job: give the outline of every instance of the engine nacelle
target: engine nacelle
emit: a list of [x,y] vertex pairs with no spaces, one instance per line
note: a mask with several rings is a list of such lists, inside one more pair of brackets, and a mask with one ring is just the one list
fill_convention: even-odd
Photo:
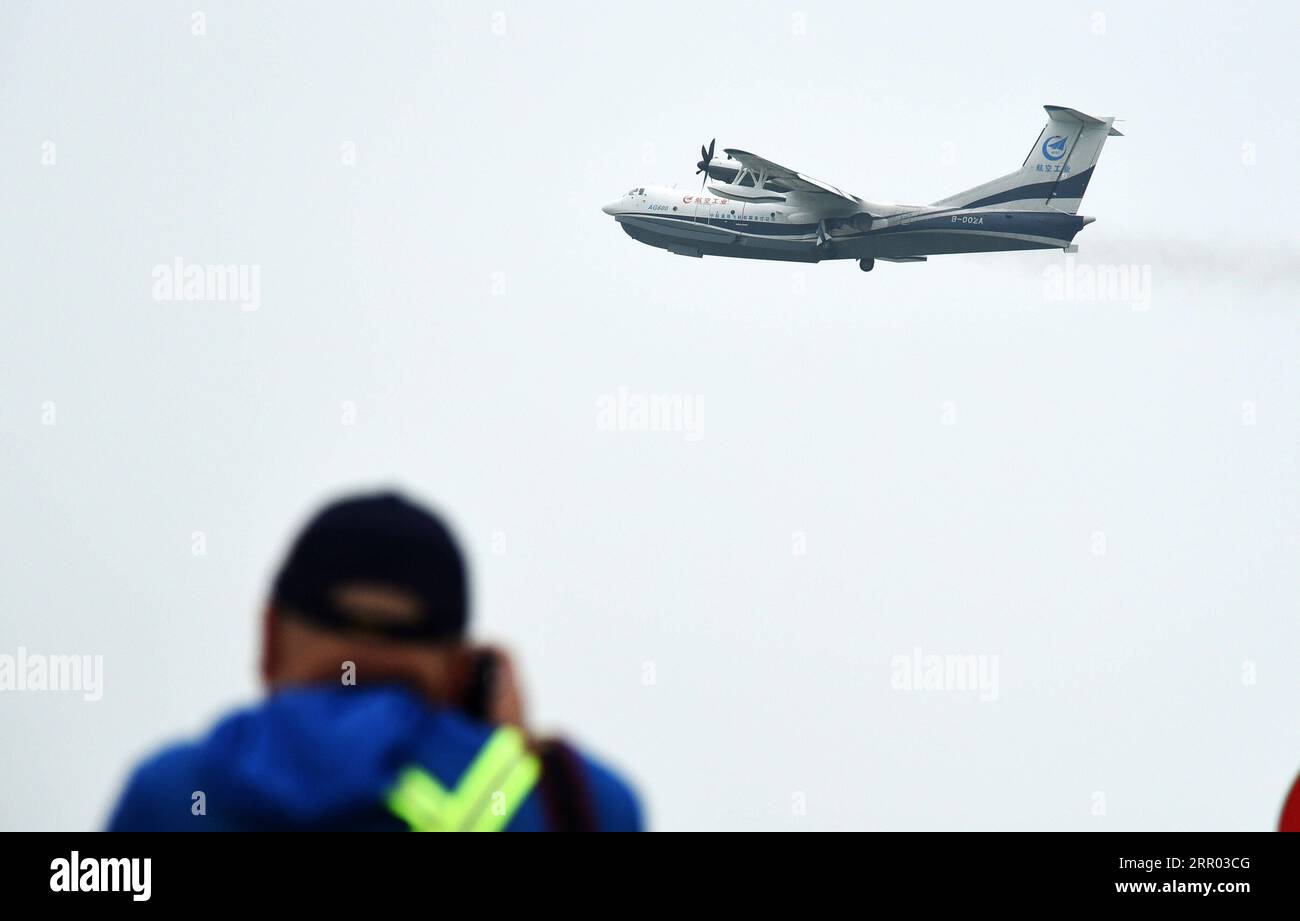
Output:
[[713,182],[707,187],[719,196],[729,199],[754,203],[782,203],[786,201],[786,196],[765,189],[722,182]]
[[740,165],[729,157],[717,157],[710,161],[707,168],[708,177],[723,183],[730,183],[739,175]]

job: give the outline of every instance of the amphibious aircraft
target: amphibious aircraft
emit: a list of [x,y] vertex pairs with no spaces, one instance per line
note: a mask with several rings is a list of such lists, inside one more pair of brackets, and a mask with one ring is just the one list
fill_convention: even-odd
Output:
[[1120,135],[1111,118],[1096,118],[1070,108],[1047,105],[1048,121],[1019,170],[926,206],[872,202],[741,149],[726,149],[715,157],[714,141],[702,149],[696,172],[703,175],[699,192],[666,187],[637,187],[602,208],[634,239],[684,256],[711,255],[814,263],[832,259],[856,259],[862,271],[871,271],[876,261],[923,262],[929,255],[1038,249],[1077,250],[1072,238],[1094,218],[1076,214],[1107,137]]

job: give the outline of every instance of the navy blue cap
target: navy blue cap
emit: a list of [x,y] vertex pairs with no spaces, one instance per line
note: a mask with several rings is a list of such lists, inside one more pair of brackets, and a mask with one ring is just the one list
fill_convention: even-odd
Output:
[[279,612],[326,628],[369,633],[396,639],[433,642],[463,636],[468,622],[468,596],[465,564],[452,533],[435,514],[399,495],[390,493],[349,497],[333,503],[318,513],[298,536],[274,582],[271,597]]

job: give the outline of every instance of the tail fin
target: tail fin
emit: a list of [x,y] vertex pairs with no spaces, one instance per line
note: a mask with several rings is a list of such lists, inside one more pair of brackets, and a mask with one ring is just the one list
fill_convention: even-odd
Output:
[[935,203],[939,207],[959,207],[964,208],[1000,206],[1031,210],[1052,210],[1076,213],[1106,139],[1122,134],[1113,127],[1114,118],[1096,118],[1072,109],[1049,105],[1045,107],[1049,120],[1021,168],[1017,171]]

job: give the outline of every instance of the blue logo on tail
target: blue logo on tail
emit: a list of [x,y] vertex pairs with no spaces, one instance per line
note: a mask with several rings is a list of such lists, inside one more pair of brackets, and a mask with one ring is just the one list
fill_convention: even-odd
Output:
[[1058,135],[1054,135],[1047,138],[1042,145],[1042,153],[1049,161],[1056,161],[1062,158],[1066,151],[1066,146],[1067,140],[1065,136]]

